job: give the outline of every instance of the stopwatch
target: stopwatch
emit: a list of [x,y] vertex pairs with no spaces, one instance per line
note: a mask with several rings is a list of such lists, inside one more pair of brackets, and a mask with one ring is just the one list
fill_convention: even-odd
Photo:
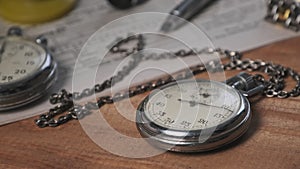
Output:
[[196,80],[186,80],[173,83],[163,87],[159,90],[154,91],[142,101],[137,110],[136,120],[138,129],[142,136],[147,137],[150,143],[160,148],[172,151],[183,152],[200,152],[215,149],[232,142],[237,139],[245,133],[251,121],[250,105],[248,99],[244,96],[249,96],[262,91],[263,86],[255,83],[250,75],[245,73],[242,73],[230,79],[225,83],[200,79]]
[[25,105],[36,100],[45,94],[55,82],[57,75],[57,65],[47,48],[47,40],[41,36],[33,40],[31,40],[22,36],[22,30],[17,27],[13,27],[8,30],[7,35],[0,40],[0,73],[0,111],[9,110]]

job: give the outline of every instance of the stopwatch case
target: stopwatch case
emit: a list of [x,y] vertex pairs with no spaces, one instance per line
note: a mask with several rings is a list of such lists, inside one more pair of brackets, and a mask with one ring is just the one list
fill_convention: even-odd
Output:
[[8,84],[0,85],[0,111],[5,111],[23,106],[31,102],[35,101],[44,95],[55,82],[57,78],[57,64],[50,53],[46,46],[42,44],[35,42],[32,40],[21,37],[13,36],[8,39],[14,41],[26,41],[27,43],[31,43],[40,46],[45,51],[46,55],[45,59],[38,71],[34,73],[29,75],[25,78],[20,79]]
[[[203,152],[216,149],[228,144],[236,140],[244,134],[247,130],[249,126],[251,120],[250,105],[248,99],[239,92],[238,93],[241,100],[240,108],[238,110],[235,117],[220,124],[214,128],[210,128],[199,130],[193,130],[187,131],[177,130],[171,129],[160,126],[151,121],[145,114],[145,107],[151,96],[150,95],[145,98],[138,107],[136,114],[136,124],[137,128],[142,136],[151,144],[159,148],[171,151],[180,152]],[[231,87],[232,90],[237,90],[235,89]]]

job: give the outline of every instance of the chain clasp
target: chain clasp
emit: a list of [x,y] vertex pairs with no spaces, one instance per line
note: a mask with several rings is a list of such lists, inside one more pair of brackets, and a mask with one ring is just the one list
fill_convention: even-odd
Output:
[[249,97],[259,93],[263,92],[264,88],[264,87],[263,83],[257,82],[254,77],[254,76],[245,72],[242,72],[237,75],[227,80],[226,79],[226,84],[227,84],[240,91],[244,96]]

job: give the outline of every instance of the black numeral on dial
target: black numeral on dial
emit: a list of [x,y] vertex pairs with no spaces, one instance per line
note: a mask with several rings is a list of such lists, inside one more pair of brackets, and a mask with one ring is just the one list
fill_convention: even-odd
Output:
[[36,63],[33,61],[28,61],[27,60],[26,65],[34,65]]
[[2,76],[1,80],[2,78],[2,81],[9,81],[13,80],[13,76]]
[[25,74],[26,72],[26,70],[24,69],[16,69],[14,74],[17,74],[15,75],[20,74]]
[[33,56],[33,52],[27,52],[23,55],[27,57]]

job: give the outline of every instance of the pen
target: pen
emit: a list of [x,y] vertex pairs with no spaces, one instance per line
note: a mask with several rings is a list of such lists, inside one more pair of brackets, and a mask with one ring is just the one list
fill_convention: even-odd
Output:
[[7,44],[6,39],[4,39],[2,45],[1,44],[0,55],[0,64],[2,61],[2,57],[4,56],[2,56],[5,50],[6,44],[6,42]]
[[161,31],[165,32],[169,32],[174,30],[178,28],[183,25],[186,21],[187,20],[191,19],[191,18],[203,9],[207,7],[212,0],[184,0],[178,5],[170,12],[170,16],[168,16],[166,20],[163,24],[161,28]]
[[147,1],[148,0],[108,0],[108,2],[109,2],[115,7],[119,9],[128,9],[134,6],[139,5]]

